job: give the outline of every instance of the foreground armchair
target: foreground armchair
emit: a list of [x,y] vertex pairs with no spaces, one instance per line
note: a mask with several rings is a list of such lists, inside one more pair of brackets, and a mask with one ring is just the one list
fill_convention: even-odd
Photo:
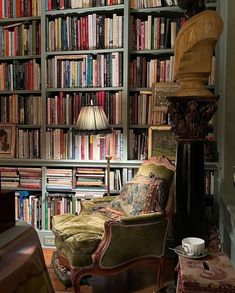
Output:
[[162,287],[162,277],[164,269],[164,256],[166,239],[173,211],[174,181],[174,172],[175,168],[167,158],[160,156],[143,162],[136,176],[130,181],[125,184],[120,194],[115,197],[106,197],[99,199],[88,201],[83,201],[82,211],[78,216],[70,214],[60,215],[53,217],[53,230],[59,260],[63,266],[70,268],[71,272],[72,281],[75,292],[80,292],[80,281],[83,276],[90,275],[108,275],[117,273],[128,268],[134,264],[143,260],[154,258],[158,266],[158,271],[156,281],[158,290]]

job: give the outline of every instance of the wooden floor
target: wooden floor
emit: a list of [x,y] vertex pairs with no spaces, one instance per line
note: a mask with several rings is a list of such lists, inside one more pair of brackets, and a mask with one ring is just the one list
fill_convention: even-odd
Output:
[[[113,276],[104,277],[100,276],[95,276],[88,279],[89,285],[81,286],[81,293],[147,293],[153,293],[157,291],[155,283],[156,273],[156,265],[152,262],[147,262],[142,265],[135,266],[135,267],[117,275]],[[53,267],[51,263],[51,259],[53,251],[52,249],[43,249],[45,260],[52,283],[56,293],[69,292],[74,292],[72,288],[65,288],[55,274]],[[166,272],[164,276],[164,284],[168,285],[174,281],[174,275],[175,262],[173,258],[168,258],[166,265]]]

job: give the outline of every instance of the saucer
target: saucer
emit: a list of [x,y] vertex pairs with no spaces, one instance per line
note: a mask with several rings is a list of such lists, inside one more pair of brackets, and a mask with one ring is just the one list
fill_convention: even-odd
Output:
[[206,256],[207,256],[207,250],[203,250],[205,251],[203,253],[199,255],[195,255],[189,254],[185,251],[184,250],[182,246],[183,245],[180,245],[178,246],[173,249],[178,255],[183,256],[189,258],[195,259],[202,258]]

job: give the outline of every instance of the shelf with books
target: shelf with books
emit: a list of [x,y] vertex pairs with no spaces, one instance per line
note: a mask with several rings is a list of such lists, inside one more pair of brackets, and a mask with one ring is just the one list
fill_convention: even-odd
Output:
[[37,190],[41,190],[42,186],[42,171],[40,167],[2,167],[1,165],[0,169],[1,177],[1,187],[4,189],[8,189],[13,190],[11,189],[20,190],[26,189]]
[[16,158],[25,158],[32,159],[41,157],[40,148],[40,141],[42,122],[42,106],[41,102],[42,98],[41,83],[41,4],[33,0],[27,1],[27,5],[22,1],[2,1],[0,15],[0,37],[1,41],[0,58],[0,68],[3,73],[0,82],[0,90],[1,108],[0,120],[4,129],[4,123],[14,125],[14,136],[11,145],[15,144],[12,150],[11,157]]
[[[183,12],[177,6],[169,7],[146,7],[144,2],[138,1],[132,4],[130,11],[130,29],[132,32],[132,37],[130,41],[129,83],[129,107],[130,111],[129,130],[129,149],[128,153],[129,159],[143,160],[148,158],[148,129],[150,125],[159,124],[156,120],[156,115],[154,111],[154,98],[152,94],[152,84],[155,82],[173,82],[174,46],[175,38],[180,27],[184,22]],[[161,6],[163,4],[159,2],[157,6]]]
[[32,19],[25,21],[19,20],[21,19],[16,19],[10,23],[0,22],[0,34],[2,45],[0,51],[0,56],[7,58],[19,56],[20,57],[27,56],[31,56],[29,57],[35,56],[39,57],[41,53],[41,48],[40,44],[41,40],[41,26],[40,19],[36,18],[37,19]]
[[21,18],[39,16],[41,15],[41,1],[31,0],[26,1],[22,0],[11,0],[13,1],[2,0],[1,3],[0,19],[3,19],[8,18],[6,19],[15,18]]

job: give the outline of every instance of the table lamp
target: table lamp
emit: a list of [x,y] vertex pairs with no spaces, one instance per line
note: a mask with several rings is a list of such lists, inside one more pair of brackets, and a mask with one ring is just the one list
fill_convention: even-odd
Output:
[[[106,115],[102,107],[98,105],[94,105],[92,99],[90,103],[90,104],[82,107],[78,117],[76,126],[77,128],[77,133],[81,135],[94,135],[105,136],[112,133],[112,130],[110,126]],[[107,161],[107,196],[111,195],[110,194],[110,161],[112,157],[109,153],[105,157]]]

